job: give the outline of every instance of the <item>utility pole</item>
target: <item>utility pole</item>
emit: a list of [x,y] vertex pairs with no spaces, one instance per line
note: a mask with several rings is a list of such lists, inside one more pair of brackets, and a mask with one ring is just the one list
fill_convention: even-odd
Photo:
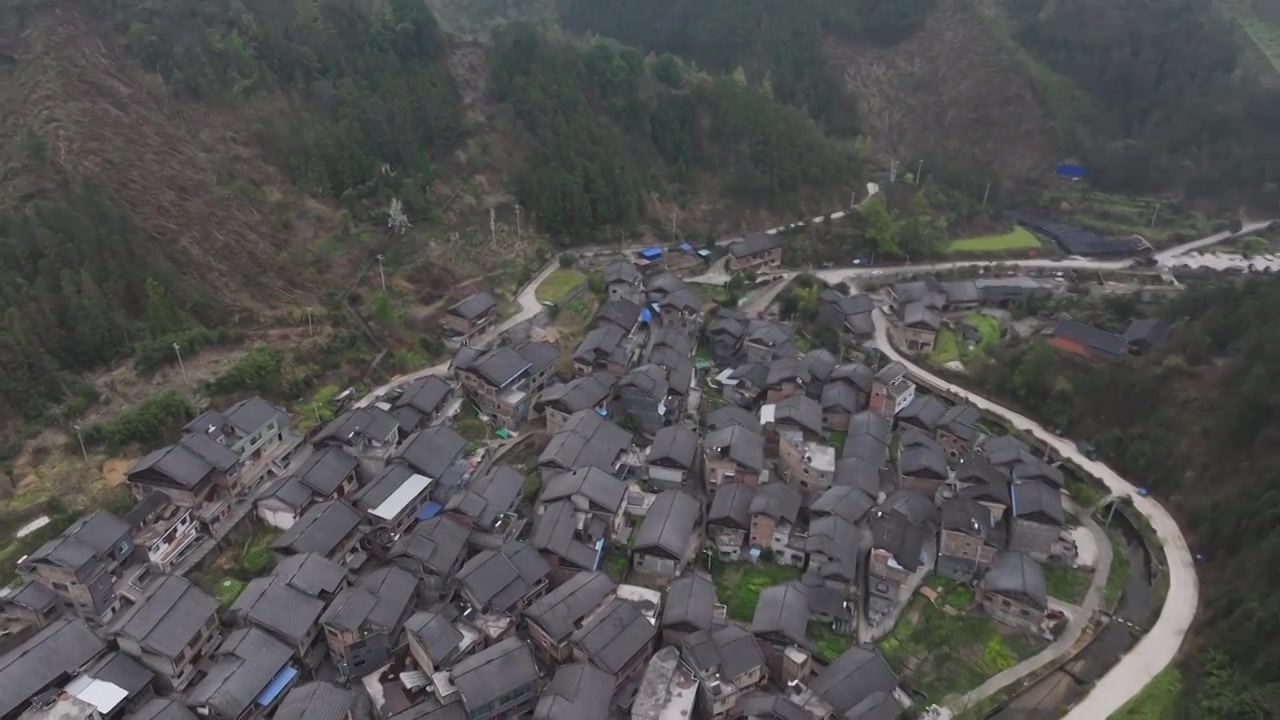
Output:
[[890,159],[890,175],[889,179],[890,183],[896,182],[898,163],[897,159]]
[[673,241],[678,238],[677,231],[677,211],[673,209],[672,214],[672,235]]
[[850,200],[849,205],[850,209],[856,207],[856,191],[850,189]]
[[1156,206],[1153,213],[1150,223],[1150,227],[1154,227],[1162,204],[1161,202],[1157,202]]
[[378,266],[381,284],[382,291],[386,293],[386,286],[383,262],[385,256],[381,253],[377,255]]
[[313,335],[314,333],[312,318],[312,310],[308,307],[306,310],[307,319],[308,323],[308,332],[309,336]]
[[73,427],[78,439],[80,448],[82,452],[82,455],[85,461],[88,461],[88,457],[81,430],[81,426],[76,422]]
[[516,217],[517,225],[517,239],[519,240],[521,236],[522,227],[521,226],[521,217],[522,209],[521,205],[517,203],[514,207]]
[[981,207],[985,209],[988,199],[991,186],[991,182],[988,182],[985,187],[984,194]]
[[490,218],[491,242],[496,242],[496,212],[494,208],[490,206],[489,210]]
[[180,369],[185,383],[190,386],[189,378],[186,372],[184,363],[180,351],[180,345],[178,342],[174,342],[172,346],[175,352]]
[[923,164],[923,159],[921,159],[918,164],[918,167],[915,179],[917,188],[920,184],[921,180],[921,176]]

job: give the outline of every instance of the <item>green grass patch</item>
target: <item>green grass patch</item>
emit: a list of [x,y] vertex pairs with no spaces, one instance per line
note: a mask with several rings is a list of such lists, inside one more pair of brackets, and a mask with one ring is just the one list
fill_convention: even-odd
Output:
[[1051,596],[1074,604],[1078,604],[1083,601],[1088,590],[1091,580],[1091,574],[1083,570],[1056,565],[1043,565],[1047,593]]
[[832,662],[852,646],[854,642],[854,637],[836,632],[829,624],[817,622],[809,622],[807,630],[807,637],[812,640],[816,648],[818,657],[827,662]]
[[611,552],[603,559],[601,570],[616,582],[620,583],[625,580],[629,567],[629,559],[624,550],[617,552]]
[[491,437],[491,427],[480,416],[477,409],[469,402],[464,404],[463,408],[454,421],[454,429],[469,443],[482,443]]
[[930,361],[937,365],[944,365],[949,362],[960,360],[960,349],[957,335],[950,327],[942,329],[938,332],[933,350],[930,354]]
[[829,433],[829,443],[836,451],[837,457],[842,457],[843,448],[847,440],[847,431],[833,431]]
[[760,593],[766,588],[798,579],[800,575],[799,569],[772,563],[762,563],[757,565],[735,564],[724,567],[721,571],[716,573],[715,582],[719,600],[727,606],[728,615],[732,619],[745,622],[752,621]]
[[992,347],[998,345],[1000,341],[1000,323],[996,318],[980,312],[976,312],[965,318],[965,323],[977,329],[980,336],[978,345],[982,347]]
[[540,475],[536,472],[529,472],[526,476],[523,486],[523,494],[522,492],[523,501],[531,505],[535,502],[542,489],[542,481]]
[[1118,530],[1114,528],[1104,528],[1112,548],[1112,559],[1107,580],[1104,586],[1103,595],[1103,607],[1108,610],[1114,609],[1118,604],[1123,594],[1124,587],[1132,572],[1132,568],[1125,550],[1125,544],[1121,541]]
[[1093,508],[1106,497],[1104,491],[1083,480],[1069,476],[1066,483],[1066,487],[1070,495],[1082,508],[1089,509]]
[[246,585],[244,581],[231,577],[226,577],[218,580],[214,587],[214,593],[216,598],[223,607],[228,607],[233,603],[243,591]]
[[559,302],[568,293],[586,280],[586,275],[575,269],[557,268],[548,275],[536,289],[535,296],[539,302],[552,303]]
[[275,538],[279,536],[280,532],[274,528],[265,525],[256,529],[253,534],[249,537],[241,551],[238,562],[241,569],[248,574],[256,576],[264,573],[273,566],[275,561],[271,546]]
[[947,247],[946,252],[951,253],[977,253],[998,252],[1022,249],[1035,249],[1040,248],[1041,244],[1036,236],[1025,228],[1019,226],[1006,233],[959,239],[951,242]]
[[1158,674],[1142,691],[1119,710],[1109,716],[1109,720],[1172,720],[1177,717],[1182,706],[1183,683],[1180,671],[1170,666]]

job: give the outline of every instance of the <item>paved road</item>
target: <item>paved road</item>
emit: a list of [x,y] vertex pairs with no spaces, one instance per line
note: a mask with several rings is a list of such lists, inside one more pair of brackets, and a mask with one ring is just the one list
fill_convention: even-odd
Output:
[[999,416],[1016,428],[1037,438],[1105,484],[1113,494],[1131,497],[1135,507],[1152,525],[1165,552],[1169,575],[1169,591],[1159,617],[1148,633],[1095,685],[1091,692],[1066,715],[1064,720],[1098,720],[1106,718],[1143,689],[1156,675],[1173,661],[1193,621],[1198,602],[1198,586],[1193,560],[1185,539],[1173,517],[1154,499],[1139,496],[1136,487],[1102,463],[1090,460],[1079,453],[1071,440],[1052,434],[1039,424],[1015,412],[944,380],[916,365],[892,347],[888,339],[887,322],[882,311],[878,309],[873,312],[877,344],[886,355],[906,366],[917,381],[936,390],[945,390],[984,410]]

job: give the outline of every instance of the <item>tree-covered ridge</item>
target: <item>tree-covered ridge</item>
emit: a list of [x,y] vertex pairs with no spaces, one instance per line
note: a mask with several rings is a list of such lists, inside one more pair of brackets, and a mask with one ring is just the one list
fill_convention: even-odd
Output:
[[606,226],[627,226],[642,218],[648,194],[666,189],[661,182],[665,175],[678,182],[689,179],[695,170],[713,170],[738,198],[777,208],[803,191],[848,182],[857,166],[853,148],[828,138],[800,112],[781,104],[740,76],[711,78],[693,73],[670,54],[649,64],[637,49],[602,39],[585,48],[549,39],[530,25],[514,24],[496,32],[489,52],[494,96],[512,106],[523,125],[538,141],[517,175],[517,192],[548,232],[585,240]]

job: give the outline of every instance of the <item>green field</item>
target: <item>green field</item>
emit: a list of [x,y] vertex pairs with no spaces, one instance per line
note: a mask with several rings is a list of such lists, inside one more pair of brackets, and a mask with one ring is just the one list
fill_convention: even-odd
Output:
[[940,366],[960,359],[960,351],[958,338],[955,332],[950,328],[943,328],[938,332],[935,342],[934,348],[930,354],[930,362]]
[[1118,711],[1109,716],[1109,720],[1169,720],[1178,716],[1178,712],[1182,705],[1182,695],[1183,685],[1180,673],[1175,668],[1168,668],[1160,673],[1135,697]]
[[981,338],[978,344],[983,347],[996,346],[1000,341],[1000,324],[997,318],[978,312],[970,315],[964,321],[978,329]]
[[538,301],[546,303],[555,303],[559,301],[570,291],[586,280],[586,276],[581,272],[573,269],[559,268],[549,274],[536,289],[535,294]]
[[758,565],[734,564],[723,567],[715,573],[715,582],[719,601],[727,606],[728,615],[732,619],[749,623],[753,618],[760,592],[771,586],[785,583],[799,578],[800,573],[798,569],[771,563],[762,563]]
[[1050,596],[1075,604],[1079,604],[1083,601],[1091,583],[1091,574],[1087,571],[1056,565],[1043,565],[1046,586],[1046,590]]
[[946,249],[947,253],[978,253],[1040,248],[1041,244],[1034,234],[1022,227],[1017,227],[1007,233],[960,239],[951,242]]

